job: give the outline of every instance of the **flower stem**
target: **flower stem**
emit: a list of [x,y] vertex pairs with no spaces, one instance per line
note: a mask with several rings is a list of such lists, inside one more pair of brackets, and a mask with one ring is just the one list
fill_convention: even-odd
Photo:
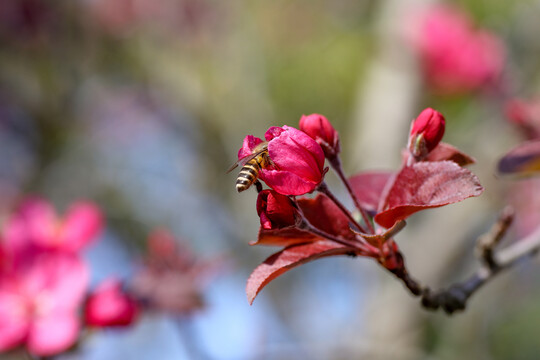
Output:
[[378,249],[368,244],[361,242],[352,242],[348,240],[337,237],[327,233],[315,227],[305,219],[299,226],[300,229],[310,232],[313,234],[340,244],[350,248],[360,255],[363,255],[373,257],[377,257],[379,252]]
[[370,234],[376,234],[370,218],[366,211],[360,204],[350,185],[350,184],[343,171],[340,159],[337,155],[335,158],[329,159],[330,164],[344,185],[352,199],[356,207],[360,213],[368,229]]
[[[357,228],[359,232],[366,233],[365,229],[356,221],[350,212],[334,195],[330,190],[324,181],[317,188],[317,190],[325,195],[332,200],[335,204],[347,217]],[[368,221],[367,224],[369,224],[370,225]],[[373,231],[370,233],[374,233]]]
[[297,202],[296,198],[292,198],[298,210],[301,217],[296,225],[299,229],[307,231],[313,234],[318,236],[351,248],[356,254],[363,255],[373,257],[377,257],[379,253],[379,249],[371,245],[366,242],[361,241],[355,242],[344,239],[325,232],[313,226],[305,216]]

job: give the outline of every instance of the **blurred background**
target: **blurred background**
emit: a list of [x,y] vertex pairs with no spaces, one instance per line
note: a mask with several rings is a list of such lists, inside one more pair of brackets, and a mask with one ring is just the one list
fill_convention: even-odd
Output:
[[[167,228],[202,260],[220,262],[219,268],[203,288],[204,307],[185,316],[146,312],[133,327],[91,333],[75,352],[62,356],[67,359],[457,359],[537,359],[540,352],[540,273],[536,259],[503,274],[475,295],[464,313],[452,316],[424,311],[414,297],[369,259],[325,258],[288,272],[264,289],[251,307],[245,298],[245,282],[253,268],[278,249],[248,246],[248,242],[256,239],[259,223],[255,208],[256,192],[235,193],[235,174],[225,174],[247,134],[262,137],[269,126],[298,125],[301,114],[320,113],[328,117],[340,133],[345,171],[351,175],[365,169],[395,169],[400,163],[400,149],[406,145],[409,122],[425,107],[434,107],[448,119],[445,140],[478,159],[472,168],[486,189],[481,197],[414,216],[397,239],[414,277],[437,289],[468,276],[477,266],[473,251],[475,238],[490,227],[516,181],[495,176],[498,157],[522,139],[505,117],[504,102],[513,97],[529,98],[540,92],[540,1],[462,0],[451,3],[469,15],[473,24],[496,35],[505,46],[504,68],[497,88],[444,94],[431,88],[424,78],[420,56],[406,36],[412,12],[436,2],[424,0],[290,0],[260,1],[238,0],[4,0],[0,5],[0,210],[4,217],[28,194],[43,196],[62,210],[79,198],[95,201],[106,215],[106,228],[99,241],[84,254],[91,265],[93,285],[113,274],[127,279],[136,268],[149,233],[156,228]],[[346,195],[333,174],[326,179],[340,196]],[[17,353],[0,358],[20,358]]]

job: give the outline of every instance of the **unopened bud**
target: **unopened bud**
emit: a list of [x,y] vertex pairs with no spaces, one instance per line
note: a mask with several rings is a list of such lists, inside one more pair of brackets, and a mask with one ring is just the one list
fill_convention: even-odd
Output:
[[257,203],[257,212],[260,218],[261,227],[268,230],[273,229],[278,229],[296,225],[296,215],[298,211],[295,207],[292,201],[288,196],[282,195],[273,190],[264,190],[258,194]]
[[325,116],[316,113],[309,115],[303,115],[300,120],[299,125],[300,129],[320,144],[327,158],[335,157],[340,151],[339,137],[338,133]]
[[445,120],[443,115],[437,111],[431,108],[425,108],[412,123],[411,128],[408,147],[411,154],[417,159],[421,159],[428,155],[439,143],[444,135],[445,127]]

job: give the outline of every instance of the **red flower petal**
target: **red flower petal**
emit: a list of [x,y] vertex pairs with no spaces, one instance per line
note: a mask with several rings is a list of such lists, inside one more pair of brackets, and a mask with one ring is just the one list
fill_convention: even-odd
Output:
[[26,306],[24,298],[8,290],[4,287],[0,291],[0,352],[4,352],[24,343],[26,339],[30,326],[30,320],[22,310]]
[[239,149],[238,154],[238,159],[241,159],[252,154],[255,147],[264,141],[259,138],[255,137],[252,135],[247,135],[244,139],[242,148]]
[[52,313],[47,316],[39,318],[35,320],[27,340],[27,347],[32,354],[43,356],[51,356],[65,351],[75,343],[79,333],[79,323],[75,311],[60,311],[62,312]]
[[59,237],[58,244],[64,249],[74,251],[78,251],[96,239],[102,228],[103,224],[103,218],[100,210],[94,203],[82,201],[73,204],[67,212]]
[[275,167],[274,169],[264,169],[261,172],[261,178],[269,186],[278,192],[284,195],[301,195],[313,191],[322,180],[324,173],[324,154],[319,144],[305,133],[292,127],[284,126],[282,128],[276,127],[272,127],[266,132],[265,137],[269,142],[268,147],[269,156]]
[[266,229],[272,229],[288,227],[295,225],[296,216],[297,210],[288,196],[282,195],[273,190],[264,190],[258,194],[257,201],[257,212],[260,217],[261,226]]
[[121,282],[116,279],[112,278],[106,280],[98,286],[92,294],[88,297],[84,310],[86,323],[91,326],[100,327],[114,327],[127,326],[133,323],[139,311],[137,303],[128,294],[123,291]]

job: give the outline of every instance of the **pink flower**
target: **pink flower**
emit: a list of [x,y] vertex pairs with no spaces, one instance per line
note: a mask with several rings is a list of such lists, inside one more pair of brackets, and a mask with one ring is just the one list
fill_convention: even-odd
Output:
[[340,151],[339,135],[327,118],[322,115],[316,113],[309,115],[303,115],[300,120],[299,124],[300,130],[307,134],[316,141],[322,148],[327,158],[335,157]]
[[445,120],[443,115],[437,111],[426,107],[412,123],[411,126],[409,141],[409,151],[415,158],[419,159],[423,158],[437,146],[443,137],[445,129]]
[[453,8],[446,6],[434,6],[414,18],[412,26],[411,41],[418,51],[424,69],[425,79],[432,88],[439,93],[452,94],[477,90],[493,84],[499,77],[504,66],[505,58],[505,51],[503,43],[493,34],[484,30],[476,30],[467,15]]
[[286,196],[280,194],[272,190],[264,190],[258,194],[256,208],[257,206],[257,212],[260,217],[261,226],[265,229],[278,229],[295,225],[296,221],[296,216],[297,210],[290,199]]
[[49,356],[65,351],[75,343],[79,333],[79,322],[77,316],[77,309],[81,303],[87,286],[88,278],[88,270],[84,263],[75,255],[64,253],[40,253],[27,262],[10,271],[6,271],[0,274],[0,351],[8,350],[21,345],[25,345],[30,353],[40,356]]
[[139,309],[135,300],[122,290],[122,284],[116,279],[108,279],[99,285],[95,291],[89,296],[85,305],[85,320],[87,325],[98,327],[116,327],[127,326],[133,323],[139,313]]
[[254,150],[257,146],[258,145],[264,141],[259,138],[255,137],[252,135],[247,135],[244,139],[243,143],[242,148],[239,149],[238,154],[238,159],[240,159],[244,158],[253,154]]
[[42,249],[57,250],[75,252],[79,251],[85,246],[96,239],[102,227],[102,216],[98,207],[90,202],[82,201],[74,203],[63,218],[59,217],[55,210],[49,202],[38,198],[34,198],[25,200],[17,211],[7,222],[4,228],[4,236],[9,246],[18,252],[24,248],[35,247]]
[[[324,152],[318,143],[305,133],[297,129],[287,126],[281,127],[270,127],[264,136],[268,142],[268,153],[271,164],[260,171],[259,176],[267,185],[282,195],[302,195],[314,191],[322,181],[325,172],[324,167]],[[243,146],[238,153],[240,159],[245,156],[253,153],[254,149],[262,140],[249,134],[244,140]]]

